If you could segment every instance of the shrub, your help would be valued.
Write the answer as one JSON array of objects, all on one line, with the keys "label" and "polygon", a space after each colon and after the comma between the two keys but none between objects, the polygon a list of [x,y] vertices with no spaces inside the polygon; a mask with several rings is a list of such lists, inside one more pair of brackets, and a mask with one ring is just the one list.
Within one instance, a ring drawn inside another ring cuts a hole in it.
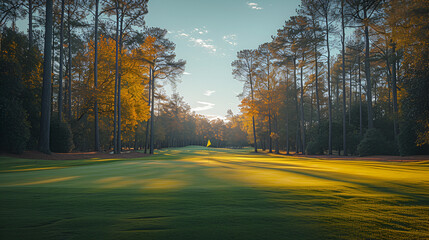
[{"label": "shrub", "polygon": [[323,153],[323,149],[321,145],[318,141],[312,141],[308,143],[306,149],[306,154],[311,155],[318,155]]},{"label": "shrub", "polygon": [[357,155],[357,148],[360,142],[361,138],[358,131],[349,131],[347,134],[347,150],[348,154],[355,155]]},{"label": "shrub", "polygon": [[8,45],[6,40],[2,41],[2,47],[4,47],[0,53],[0,134],[0,149],[15,153],[22,153],[25,149],[30,136],[30,126],[27,117],[27,113],[23,106],[21,99],[21,94],[23,90],[22,70],[18,60],[12,56],[5,54],[6,53],[13,50],[12,44]]},{"label": "shrub", "polygon": [[56,152],[62,152],[64,153],[72,151],[74,147],[73,140],[73,136],[69,124],[63,121],[61,123],[58,118],[59,117],[54,117],[51,119],[50,134],[50,145],[51,151]]},{"label": "shrub", "polygon": [[400,133],[398,136],[398,138],[399,152],[401,156],[414,155],[417,153],[418,149],[415,143],[417,138],[416,133],[415,127],[415,123],[411,121],[405,121],[401,124],[400,129]]},{"label": "shrub", "polygon": [[374,128],[372,129],[368,129],[365,134],[363,138],[359,144],[357,148],[357,153],[358,151],[359,156],[378,155],[387,154],[394,154],[396,151],[396,144],[393,143],[395,142],[388,142],[380,130]]},{"label": "shrub", "polygon": [[27,114],[20,101],[16,100],[5,100],[0,102],[0,110],[1,114],[0,121],[1,148],[9,152],[14,153],[22,153],[26,148],[27,143],[30,137],[30,125],[27,120]]},{"label": "shrub", "polygon": [[323,141],[322,141],[320,136],[319,135],[315,135],[317,136],[311,141],[307,143],[306,150],[306,154],[313,155],[318,155],[323,154],[323,145],[324,147]]}]

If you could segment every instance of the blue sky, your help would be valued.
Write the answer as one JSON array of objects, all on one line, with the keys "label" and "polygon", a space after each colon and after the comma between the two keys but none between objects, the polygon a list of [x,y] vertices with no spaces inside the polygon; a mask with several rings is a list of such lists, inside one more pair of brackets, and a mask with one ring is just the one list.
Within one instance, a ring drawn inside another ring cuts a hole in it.
[{"label": "blue sky", "polygon": [[[264,42],[269,42],[271,38],[290,16],[295,15],[300,0],[263,0],[257,1],[235,0],[186,0],[182,1],[174,0],[151,0],[149,4],[149,12],[146,17],[146,24],[151,27],[159,27],[167,29],[170,33],[166,36],[175,43],[177,57],[187,61],[186,71],[177,87],[176,91],[180,94],[196,113],[205,115],[209,117],[224,117],[228,109],[232,110],[235,114],[239,112],[239,100],[236,96],[242,91],[242,83],[234,79],[232,75],[231,61],[235,60],[237,51],[244,49],[254,49]],[[167,86],[167,93],[171,94],[172,90]]]}]

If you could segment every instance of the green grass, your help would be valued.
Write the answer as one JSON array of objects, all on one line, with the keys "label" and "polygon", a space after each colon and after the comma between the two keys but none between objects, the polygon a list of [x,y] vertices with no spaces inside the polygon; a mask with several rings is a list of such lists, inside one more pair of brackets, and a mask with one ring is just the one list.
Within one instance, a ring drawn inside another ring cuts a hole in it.
[{"label": "green grass", "polygon": [[391,162],[328,160],[288,156],[281,156],[250,153],[251,149],[234,150],[197,147],[186,147],[159,151],[153,156],[140,159],[88,160],[31,160],[0,157],[0,239],[429,239],[429,161],[417,162]]}]

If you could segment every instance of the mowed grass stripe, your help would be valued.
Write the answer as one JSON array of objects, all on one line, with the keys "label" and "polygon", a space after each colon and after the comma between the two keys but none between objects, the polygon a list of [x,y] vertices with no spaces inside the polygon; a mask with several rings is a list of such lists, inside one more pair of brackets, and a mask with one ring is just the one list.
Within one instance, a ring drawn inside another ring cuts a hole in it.
[{"label": "mowed grass stripe", "polygon": [[[63,167],[59,169],[0,173],[0,239],[371,239],[429,239],[429,175],[427,162],[382,162],[354,160],[331,160],[250,153],[251,149],[232,150],[195,147],[159,150],[154,156],[140,159],[126,159],[96,163],[78,159],[75,163],[60,161],[42,162],[43,167]],[[13,159],[4,159],[0,160],[0,170],[19,169],[13,166]],[[17,164],[37,167],[37,160],[16,160]]]}]

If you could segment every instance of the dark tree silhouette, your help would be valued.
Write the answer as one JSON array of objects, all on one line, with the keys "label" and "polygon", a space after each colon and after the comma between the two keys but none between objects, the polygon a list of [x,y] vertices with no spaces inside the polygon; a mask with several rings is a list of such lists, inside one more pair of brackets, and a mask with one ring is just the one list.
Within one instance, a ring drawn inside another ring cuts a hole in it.
[{"label": "dark tree silhouette", "polygon": [[45,36],[44,51],[43,74],[42,99],[41,114],[39,147],[39,151],[44,152],[42,153],[50,154],[50,124],[51,92],[51,55],[52,33],[53,19],[52,15],[53,11],[53,0],[46,0],[46,13]]}]

